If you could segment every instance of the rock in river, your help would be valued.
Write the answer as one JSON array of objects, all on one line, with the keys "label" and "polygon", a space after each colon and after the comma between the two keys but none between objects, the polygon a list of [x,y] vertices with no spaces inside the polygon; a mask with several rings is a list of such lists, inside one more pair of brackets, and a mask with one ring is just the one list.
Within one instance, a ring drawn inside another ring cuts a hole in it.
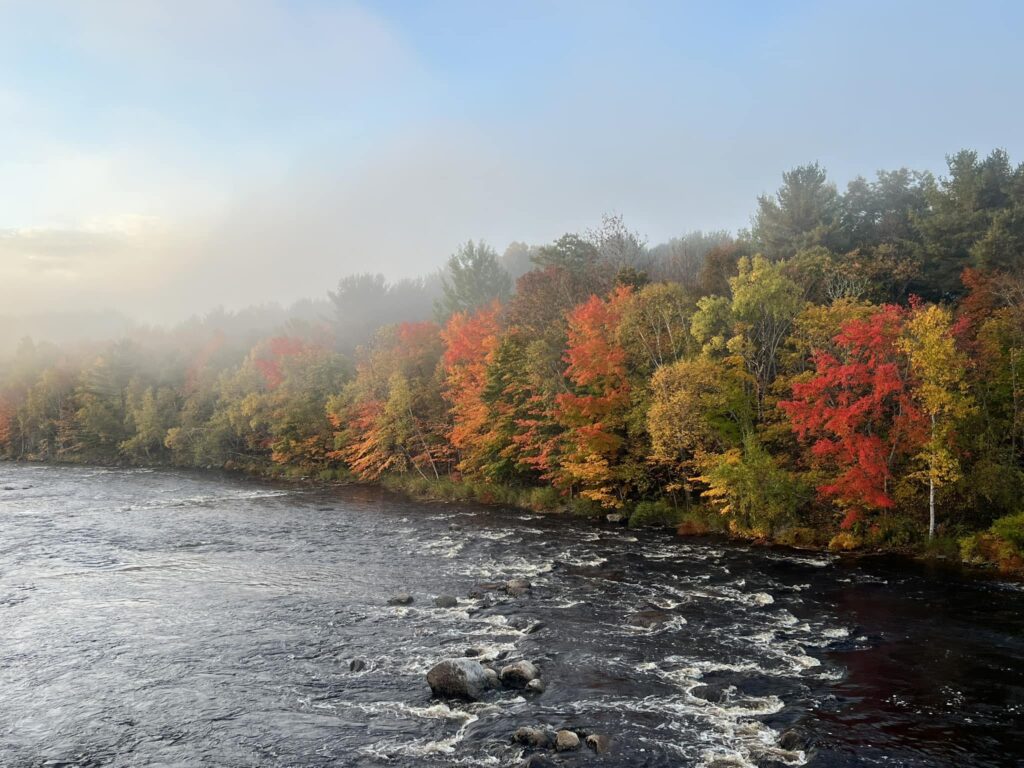
[{"label": "rock in river", "polygon": [[555,742],[555,748],[558,752],[577,750],[580,746],[580,740],[578,736],[575,732],[568,730],[560,730],[556,733]]},{"label": "rock in river", "polygon": [[350,672],[359,672],[363,671],[367,669],[367,664],[365,660],[357,658],[358,659],[353,659],[350,663]]},{"label": "rock in river", "polygon": [[532,727],[520,727],[514,733],[512,738],[514,743],[537,748],[546,748],[550,746],[552,739],[551,733],[543,729]]},{"label": "rock in river", "polygon": [[665,622],[670,618],[667,612],[659,610],[644,610],[633,614],[628,618],[628,623],[633,626],[645,628],[653,628]]},{"label": "rock in river", "polygon": [[427,681],[434,695],[439,697],[478,700],[490,686],[486,669],[476,660],[465,658],[453,658],[443,660],[430,669],[427,675]]},{"label": "rock in river", "polygon": [[608,736],[599,734],[591,734],[586,737],[585,743],[589,748],[598,754],[603,754],[609,751],[611,746],[611,741]]},{"label": "rock in river", "polygon": [[411,605],[414,601],[413,596],[407,593],[400,593],[388,599],[388,605],[398,606]]},{"label": "rock in river", "polygon": [[505,582],[504,589],[509,596],[518,597],[529,593],[531,589],[531,585],[528,580],[520,578],[516,578]]},{"label": "rock in river", "polygon": [[442,595],[435,598],[434,603],[436,607],[443,608],[453,608],[458,606],[458,601],[454,596],[446,595]]},{"label": "rock in river", "polygon": [[503,667],[500,672],[500,677],[503,684],[512,688],[525,688],[531,680],[539,678],[539,671],[533,663],[523,660]]},{"label": "rock in river", "polygon": [[529,681],[526,686],[526,690],[530,692],[539,694],[545,691],[546,687],[542,680],[536,678]]}]

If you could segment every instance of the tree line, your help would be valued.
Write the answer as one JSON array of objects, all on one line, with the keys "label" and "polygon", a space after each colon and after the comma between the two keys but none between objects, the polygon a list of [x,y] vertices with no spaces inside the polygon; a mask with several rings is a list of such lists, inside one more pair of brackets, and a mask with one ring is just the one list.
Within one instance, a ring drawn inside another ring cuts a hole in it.
[{"label": "tree line", "polygon": [[965,558],[1021,568],[1024,532],[1024,165],[1013,166],[1005,153],[960,151],[941,177],[902,169],[853,180],[840,192],[816,163],[786,172],[777,193],[759,198],[749,232],[691,234],[651,248],[617,216],[538,248],[515,242],[502,257],[481,241],[464,243],[437,276],[391,283],[373,274],[344,278],[323,304],[331,314],[306,311],[260,339],[233,332],[215,317],[169,330],[148,330],[109,344],[69,348],[24,341],[3,367],[0,382],[0,454],[13,459],[228,468],[396,483],[423,492],[598,514],[619,511],[634,524],[669,524],[693,531],[726,529],[737,535],[837,548],[954,548]]}]

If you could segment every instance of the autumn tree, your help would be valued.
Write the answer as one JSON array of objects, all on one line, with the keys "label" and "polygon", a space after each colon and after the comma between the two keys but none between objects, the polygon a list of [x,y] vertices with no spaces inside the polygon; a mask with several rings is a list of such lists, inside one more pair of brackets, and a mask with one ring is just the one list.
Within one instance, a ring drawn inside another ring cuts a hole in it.
[{"label": "autumn tree", "polygon": [[626,497],[628,484],[622,455],[631,391],[626,368],[626,352],[618,342],[618,329],[623,313],[633,296],[631,289],[619,288],[606,299],[593,296],[569,314],[569,341],[565,356],[567,366],[565,374],[571,385],[569,392],[558,395],[556,418],[565,429],[560,481],[570,487],[579,486],[581,495],[605,506],[621,507]]},{"label": "autumn tree", "polygon": [[919,456],[925,468],[919,475],[927,482],[929,493],[929,538],[934,538],[936,523],[936,489],[956,481],[960,475],[960,464],[951,447],[954,428],[971,410],[972,402],[967,390],[966,372],[968,360],[957,347],[954,336],[952,314],[949,309],[935,305],[924,306],[916,302],[905,322],[904,332],[897,345],[909,360],[909,366],[915,381],[913,395],[920,409],[929,422],[929,434]]},{"label": "autumn tree", "polygon": [[487,373],[500,337],[500,305],[496,302],[471,314],[459,312],[450,317],[440,333],[444,346],[443,363],[445,374],[444,396],[450,405],[451,424],[450,441],[460,458],[456,469],[469,474],[480,473],[486,461],[488,446],[494,441],[492,415],[484,399],[484,391],[488,383]]},{"label": "autumn tree", "polygon": [[906,312],[898,307],[888,304],[864,319],[847,321],[835,340],[839,353],[822,350],[815,354],[813,375],[792,384],[793,399],[779,403],[799,439],[810,444],[813,458],[830,476],[818,489],[825,498],[834,499],[848,511],[843,526],[850,527],[870,511],[893,507],[892,486],[894,465],[914,455],[926,441],[925,418],[917,405],[908,368],[899,348]]}]

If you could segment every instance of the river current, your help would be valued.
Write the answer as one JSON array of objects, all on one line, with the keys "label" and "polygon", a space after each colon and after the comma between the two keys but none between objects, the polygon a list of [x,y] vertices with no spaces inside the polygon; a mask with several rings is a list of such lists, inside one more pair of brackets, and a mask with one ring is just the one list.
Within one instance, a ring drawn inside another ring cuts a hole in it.
[{"label": "river current", "polygon": [[[1024,591],[1017,585],[881,558],[849,560],[822,554],[760,548],[474,505],[415,503],[373,488],[310,489],[200,473],[0,464],[0,766],[517,766],[524,752],[509,739],[518,726],[564,727],[610,736],[612,750],[600,756],[586,749],[552,757],[565,766],[1008,766],[1024,764]],[[433,663],[468,651],[488,660],[525,658],[537,663],[547,687],[542,694],[503,690],[471,705],[433,699],[423,676]],[[529,595],[514,598],[495,592],[469,597],[480,583],[523,577],[534,585]],[[455,595],[457,608],[435,608],[437,595]],[[386,604],[398,592],[415,597],[409,607]]]}]

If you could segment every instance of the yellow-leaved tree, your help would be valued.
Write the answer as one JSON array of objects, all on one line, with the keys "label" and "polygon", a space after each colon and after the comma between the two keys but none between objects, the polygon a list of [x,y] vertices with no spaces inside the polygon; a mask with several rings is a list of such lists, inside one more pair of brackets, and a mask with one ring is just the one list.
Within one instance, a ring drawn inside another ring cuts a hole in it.
[{"label": "yellow-leaved tree", "polygon": [[917,304],[913,308],[904,328],[904,333],[899,341],[899,348],[907,356],[912,374],[915,380],[914,395],[924,413],[930,419],[930,435],[918,457],[924,467],[916,475],[929,485],[929,538],[934,538],[936,525],[936,489],[960,479],[960,464],[951,446],[956,424],[972,411],[973,405],[966,380],[967,358],[957,347],[951,310],[942,306]]}]

